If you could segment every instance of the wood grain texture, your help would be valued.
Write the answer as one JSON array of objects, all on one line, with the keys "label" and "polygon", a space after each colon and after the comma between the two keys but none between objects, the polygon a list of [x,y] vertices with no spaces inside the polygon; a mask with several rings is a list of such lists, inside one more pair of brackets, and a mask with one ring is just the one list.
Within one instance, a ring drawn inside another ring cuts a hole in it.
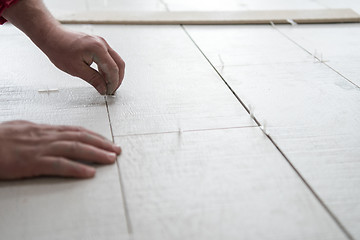
[{"label": "wood grain texture", "polygon": [[220,71],[225,66],[235,66],[258,65],[262,65],[270,63],[312,62],[313,62],[313,57],[299,48],[279,34],[277,30],[269,26],[202,26],[201,28],[194,26],[186,26],[186,28],[195,42],[197,43],[210,61]]},{"label": "wood grain texture", "polygon": [[74,24],[74,23],[87,24],[143,24],[168,25],[191,24],[196,25],[203,24],[207,25],[226,24],[269,24],[271,23],[288,24],[288,20],[290,19],[298,23],[327,23],[360,22],[360,17],[357,13],[350,9],[312,9],[308,10],[282,10],[260,11],[231,11],[221,12],[217,11],[209,12],[179,12],[181,11],[171,12],[160,11],[154,12],[137,12],[103,11],[89,11],[76,13],[59,17],[58,20],[63,23]]},{"label": "wood grain texture", "polygon": [[[320,197],[355,239],[360,238],[359,226],[360,220],[358,187],[360,183],[359,173],[360,139],[360,90],[337,73],[323,64],[316,62],[302,62],[297,63],[269,63],[261,65],[233,66],[224,66],[221,74],[244,103],[253,107],[255,116],[261,124],[266,123],[270,135],[279,147]],[[205,34],[210,30],[200,27],[186,27],[201,48],[206,36],[207,47],[203,49],[206,55],[211,43],[211,34]],[[223,30],[214,28],[212,33],[216,40],[212,43],[215,49]],[[276,46],[277,51],[284,54],[286,60],[286,54],[292,55],[293,51],[288,52],[280,45]],[[327,42],[322,45],[326,48],[333,41],[338,41],[334,38],[327,38]],[[323,30],[318,26],[319,31],[330,30],[331,26],[324,26]],[[229,45],[241,38],[228,40]],[[219,51],[222,57],[226,57],[227,53]],[[234,27],[233,31],[235,35],[239,28]],[[227,42],[226,34],[221,41]],[[268,38],[263,37],[263,41],[268,41]],[[300,48],[294,44],[294,49]],[[339,39],[343,35],[338,33]],[[257,51],[254,46],[253,51]],[[238,51],[234,47],[234,52]],[[356,50],[352,53],[356,55]]]},{"label": "wood grain texture", "polygon": [[248,114],[187,36],[180,26],[94,26],[94,32],[106,38],[112,47],[121,54],[127,65],[127,71],[123,85],[114,97],[108,97],[109,109],[113,130],[115,136],[133,134],[153,133],[185,130],[253,126],[255,125]]},{"label": "wood grain texture", "polygon": [[[83,181],[78,180],[54,179],[45,178],[41,179],[12,182],[0,182],[0,226],[1,236],[5,239],[117,239],[121,236],[127,239],[127,230],[122,201],[118,172],[115,165],[97,167],[97,174],[94,179]],[[104,99],[93,92],[88,88],[62,90],[58,92],[48,94],[21,88],[2,87],[0,104],[1,114],[0,121],[17,119],[28,120],[40,123],[82,126],[99,133],[111,139]]]},{"label": "wood grain texture", "polygon": [[300,45],[320,60],[322,59],[326,64],[333,68],[341,74],[360,87],[360,77],[359,73],[360,59],[360,40],[360,24],[340,24],[336,25],[316,25],[308,26],[310,25],[291,27],[279,26],[276,28]]},{"label": "wood grain texture", "polygon": [[127,201],[134,236],[135,240],[148,239],[165,240],[182,239],[285,239],[346,239],[333,221],[301,181],[282,156],[258,128],[234,129],[161,134],[130,136],[116,138],[116,142],[125,148],[120,164],[123,176]]},{"label": "wood grain texture", "polygon": [[122,207],[120,189],[116,166],[97,167],[97,176],[93,179],[89,180],[51,179],[47,178],[32,180],[9,182],[0,181],[0,230],[2,239],[26,240],[53,239],[128,239],[126,224]]},{"label": "wood grain texture", "polygon": [[[1,239],[87,239],[128,239],[127,227],[124,212],[118,172],[116,165],[96,166],[98,175],[93,179],[83,181],[79,180],[52,178],[44,178],[9,182],[0,180],[0,225]],[[17,31],[13,31],[9,25],[0,30],[0,50],[3,59],[7,60],[1,63],[0,90],[0,122],[19,119],[49,124],[74,125],[85,127],[101,134],[111,140],[110,127],[104,98],[91,88],[74,82],[75,80],[67,75],[59,73],[34,47],[30,47],[30,42]],[[49,93],[40,93],[38,90],[47,86],[51,88],[58,87],[58,91]],[[39,86],[35,83],[39,80]]]}]

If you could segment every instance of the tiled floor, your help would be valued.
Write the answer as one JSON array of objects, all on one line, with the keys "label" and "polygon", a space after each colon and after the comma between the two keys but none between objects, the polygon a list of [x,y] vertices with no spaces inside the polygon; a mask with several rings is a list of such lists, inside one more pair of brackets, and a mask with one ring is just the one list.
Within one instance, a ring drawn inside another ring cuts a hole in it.
[{"label": "tiled floor", "polygon": [[[81,125],[102,134],[122,146],[123,152],[115,165],[97,167],[97,176],[90,180],[80,180],[49,178],[11,182],[0,182],[0,239],[237,239],[360,239],[360,76],[360,24],[323,25],[235,26],[170,26],[68,25],[69,28],[103,36],[127,62],[126,76],[123,84],[115,96],[105,99],[87,84],[56,69],[47,59],[24,35],[10,25],[0,27],[0,51],[5,62],[0,65],[0,120],[23,119],[43,123]],[[123,8],[127,10],[202,10],[202,6],[207,10],[285,9],[338,7],[334,1],[266,1],[212,1],[204,6],[204,1],[137,1],[79,1],[71,9],[66,1],[46,1],[47,5],[59,14],[92,9]],[[40,93],[38,89],[59,88],[58,92]],[[356,1],[349,2],[347,6],[356,9]]]}]

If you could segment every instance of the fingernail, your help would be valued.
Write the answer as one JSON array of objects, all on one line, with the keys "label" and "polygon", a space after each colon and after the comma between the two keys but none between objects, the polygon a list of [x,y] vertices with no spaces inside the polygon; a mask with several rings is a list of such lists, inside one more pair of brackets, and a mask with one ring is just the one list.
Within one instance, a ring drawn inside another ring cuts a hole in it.
[{"label": "fingernail", "polygon": [[113,145],[113,150],[118,154],[116,155],[120,155],[121,151],[121,148],[119,146],[115,145]]},{"label": "fingernail", "polygon": [[117,156],[116,153],[112,152],[108,152],[107,154],[108,156],[108,160],[109,158],[110,162],[114,162],[115,161]]},{"label": "fingernail", "polygon": [[87,167],[86,170],[85,175],[86,173],[86,177],[93,177],[95,174],[95,169],[91,167]]}]

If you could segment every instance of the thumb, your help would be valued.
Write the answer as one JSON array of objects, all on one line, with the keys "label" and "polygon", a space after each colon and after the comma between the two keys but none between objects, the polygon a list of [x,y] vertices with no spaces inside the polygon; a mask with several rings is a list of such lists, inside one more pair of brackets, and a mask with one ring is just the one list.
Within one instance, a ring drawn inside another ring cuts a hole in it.
[{"label": "thumb", "polygon": [[83,64],[82,64],[81,68],[77,75],[77,76],[81,78],[93,86],[101,95],[105,95],[107,90],[107,86],[104,77],[98,72],[85,63]]}]

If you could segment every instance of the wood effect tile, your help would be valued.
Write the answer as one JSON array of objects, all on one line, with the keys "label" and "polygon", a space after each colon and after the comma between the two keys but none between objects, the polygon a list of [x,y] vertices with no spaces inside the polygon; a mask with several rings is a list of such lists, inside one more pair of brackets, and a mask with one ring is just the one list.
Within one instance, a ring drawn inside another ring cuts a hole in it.
[{"label": "wood effect tile", "polygon": [[270,26],[262,26],[187,26],[185,27],[193,39],[200,47],[214,66],[221,70],[222,66],[253,65],[262,65],[272,63],[309,62],[313,61],[313,58],[302,49],[294,47],[294,44],[285,38],[276,30]]},{"label": "wood effect tile", "polygon": [[[128,234],[123,205],[117,166],[116,164],[107,166],[96,166],[97,174],[95,178],[88,180],[83,180],[52,178],[40,178],[31,180],[5,181],[0,181],[0,226],[1,238],[10,239],[128,239]],[[100,96],[94,89],[87,84],[83,85],[80,81],[58,71],[40,51],[36,49],[28,39],[8,24],[0,32],[0,51],[4,60],[0,67],[0,122],[12,120],[27,120],[39,123],[63,125],[73,125],[85,127],[111,139],[110,127],[104,97]],[[46,93],[38,90],[48,88],[58,88],[58,91]]]},{"label": "wood effect tile", "polygon": [[[261,65],[237,66],[225,65],[221,70],[222,75],[231,87],[247,106],[251,106],[255,116],[261,124],[267,126],[267,130],[274,141],[309,184],[355,239],[360,237],[359,226],[359,192],[357,187],[360,183],[358,174],[359,170],[360,108],[360,90],[337,73],[323,64],[314,62],[270,63]],[[359,56],[357,49],[358,45],[356,41],[351,40],[349,29],[356,28],[357,25],[335,25],[315,26],[279,27],[280,30],[292,38],[292,33],[297,33],[298,43],[304,47],[315,46],[307,43],[317,41],[319,47],[324,53],[325,58],[329,57],[331,66],[331,57],[340,55],[344,58],[355,59]],[[217,36],[220,31],[215,30],[211,33],[210,28],[203,30],[199,27],[191,27],[189,32],[194,38],[206,54],[214,54],[209,43],[202,48],[202,42]],[[291,51],[286,51],[286,46],[278,44],[275,50],[291,57],[297,56]],[[200,37],[204,31],[208,32],[205,39]],[[227,53],[223,51],[217,51],[226,58]],[[265,38],[259,41],[265,42],[269,39]],[[295,43],[292,48],[300,48]],[[336,49],[336,45],[341,42],[340,47]],[[230,39],[229,44],[237,40]],[[353,69],[354,74],[360,71]],[[353,62],[348,67],[354,66]],[[234,35],[237,29],[233,29]],[[214,49],[218,46],[214,43]],[[353,35],[357,34],[355,29]]]},{"label": "wood effect tile", "polygon": [[360,80],[358,67],[360,63],[360,44],[358,40],[360,37],[360,24],[338,24],[334,25],[300,25],[295,27],[281,26],[276,26],[279,30],[315,56],[321,60],[321,59],[328,65],[348,79],[356,84],[360,87]]},{"label": "wood effect tile", "polygon": [[245,110],[184,32],[180,26],[94,26],[94,32],[108,40],[109,44],[122,56],[127,65],[126,74],[123,84],[115,96],[108,98],[110,114],[114,135],[122,135],[152,133],[197,129],[224,128],[255,125]]},{"label": "wood effect tile", "polygon": [[346,239],[343,234],[278,151],[258,128],[245,128],[241,129],[233,129],[160,134],[129,136],[116,138],[115,142],[125,147],[120,165],[125,187],[125,192],[134,239],[240,239]]}]

